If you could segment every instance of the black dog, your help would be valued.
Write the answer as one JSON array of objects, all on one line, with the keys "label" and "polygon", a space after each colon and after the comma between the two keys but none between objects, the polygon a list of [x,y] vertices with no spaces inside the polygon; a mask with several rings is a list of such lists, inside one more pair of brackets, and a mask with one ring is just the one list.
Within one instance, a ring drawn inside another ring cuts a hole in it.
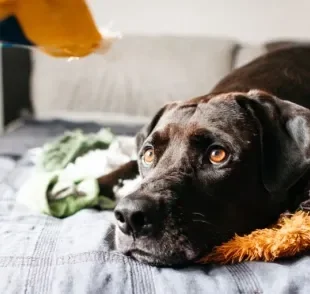
[{"label": "black dog", "polygon": [[148,125],[137,135],[138,163],[143,180],[139,189],[121,200],[114,211],[118,222],[115,239],[117,249],[126,254],[140,261],[159,265],[181,264],[194,261],[211,251],[213,247],[231,238],[235,233],[244,234],[271,224],[285,211],[294,211],[304,202],[308,200],[308,191],[310,156],[310,78],[310,46],[297,46],[268,53],[245,66],[232,72],[215,87],[211,94],[185,102],[173,103],[162,108]]}]

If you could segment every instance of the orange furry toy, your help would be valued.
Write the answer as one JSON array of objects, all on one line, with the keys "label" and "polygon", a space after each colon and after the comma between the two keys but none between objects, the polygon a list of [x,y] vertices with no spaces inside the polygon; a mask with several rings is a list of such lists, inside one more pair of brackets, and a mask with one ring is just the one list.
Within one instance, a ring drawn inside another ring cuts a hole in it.
[{"label": "orange furry toy", "polygon": [[231,240],[215,248],[213,252],[200,260],[199,263],[210,263],[212,262],[224,264],[246,261],[272,261],[279,258],[292,257],[298,254],[306,251],[310,249],[310,216],[308,212],[299,211],[294,214],[281,216],[278,222],[273,227],[265,229],[257,230],[245,236],[236,236]]}]

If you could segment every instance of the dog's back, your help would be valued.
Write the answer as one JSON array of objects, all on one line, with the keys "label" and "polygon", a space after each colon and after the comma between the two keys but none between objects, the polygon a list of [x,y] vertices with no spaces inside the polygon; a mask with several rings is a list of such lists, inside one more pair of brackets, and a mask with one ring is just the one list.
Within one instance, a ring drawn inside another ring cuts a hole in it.
[{"label": "dog's back", "polygon": [[235,70],[219,82],[211,93],[245,92],[254,89],[263,90],[280,98],[286,100],[296,103],[305,107],[310,108],[310,44],[300,45],[302,44],[296,44],[283,49],[279,49],[266,54],[258,58],[244,66]]}]

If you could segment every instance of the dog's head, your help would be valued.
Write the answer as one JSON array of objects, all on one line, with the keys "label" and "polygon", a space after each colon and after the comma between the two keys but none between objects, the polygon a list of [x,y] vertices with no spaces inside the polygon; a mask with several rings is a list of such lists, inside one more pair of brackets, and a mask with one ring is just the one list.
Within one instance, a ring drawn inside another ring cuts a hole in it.
[{"label": "dog's head", "polygon": [[202,97],[186,102],[169,104],[162,108],[148,125],[137,135],[138,157],[140,173],[143,179],[141,186],[133,193],[123,198],[115,209],[115,213],[118,223],[115,239],[117,249],[141,261],[159,265],[180,264],[194,261],[212,250],[213,247],[231,238],[235,233],[242,234],[270,225],[283,211],[296,208],[300,199],[292,198],[290,192],[293,189],[296,196],[304,187],[296,188],[302,180],[310,164],[310,110],[257,91],[246,93],[233,93]]}]

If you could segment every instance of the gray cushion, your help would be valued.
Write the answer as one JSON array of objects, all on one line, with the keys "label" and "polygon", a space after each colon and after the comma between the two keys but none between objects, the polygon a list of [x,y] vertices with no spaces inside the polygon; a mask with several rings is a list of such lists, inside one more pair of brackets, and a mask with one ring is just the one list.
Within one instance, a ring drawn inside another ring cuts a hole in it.
[{"label": "gray cushion", "polygon": [[232,54],[235,44],[232,40],[194,37],[145,37],[129,36],[116,42],[110,51],[105,55],[92,55],[79,60],[68,61],[63,59],[55,59],[36,51],[33,57],[34,63],[31,81],[33,106],[37,117],[44,118],[49,112],[49,118],[52,113],[60,113],[65,111],[89,113],[93,112],[134,115],[149,117],[162,105],[169,101],[186,99],[205,94],[214,86],[217,81],[231,70]]}]

